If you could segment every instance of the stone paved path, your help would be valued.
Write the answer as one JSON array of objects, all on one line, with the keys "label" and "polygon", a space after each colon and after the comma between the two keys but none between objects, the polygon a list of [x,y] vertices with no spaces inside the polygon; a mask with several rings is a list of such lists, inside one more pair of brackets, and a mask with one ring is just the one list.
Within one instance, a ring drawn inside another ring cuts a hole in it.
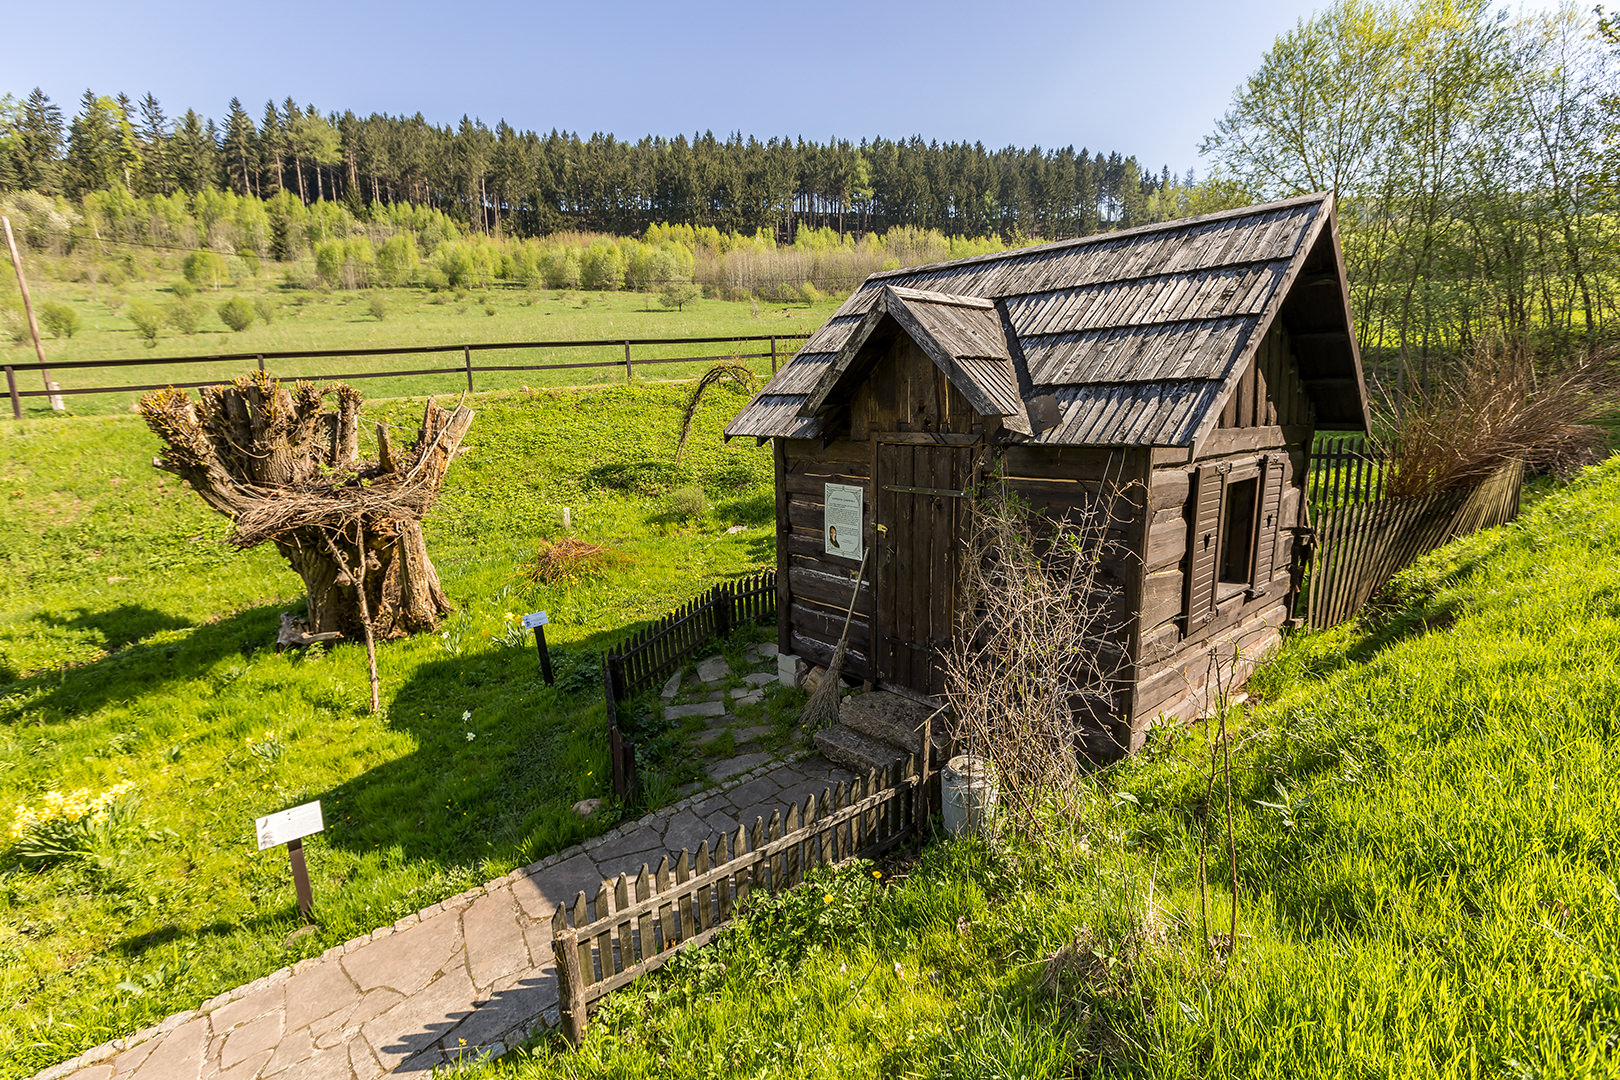
[{"label": "stone paved path", "polygon": [[497,1054],[556,1021],[556,997],[550,952],[549,919],[556,905],[622,872],[635,873],[668,851],[691,847],[835,784],[854,778],[817,755],[753,768],[722,788],[704,792],[374,932],[235,990],[136,1035],[112,1042],[36,1075],[35,1080],[367,1080],[389,1074],[423,1074],[460,1058]]}]

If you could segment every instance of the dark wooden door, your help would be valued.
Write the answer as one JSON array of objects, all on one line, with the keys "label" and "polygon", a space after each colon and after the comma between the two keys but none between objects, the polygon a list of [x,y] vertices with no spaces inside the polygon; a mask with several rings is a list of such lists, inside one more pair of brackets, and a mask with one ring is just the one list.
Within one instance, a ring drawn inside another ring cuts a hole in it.
[{"label": "dark wooden door", "polygon": [[973,482],[974,453],[972,446],[882,442],[876,443],[876,520],[879,526],[876,555],[876,639],[873,658],[879,679],[887,685],[934,696],[944,691],[944,659],[951,641],[967,510],[966,494]]}]

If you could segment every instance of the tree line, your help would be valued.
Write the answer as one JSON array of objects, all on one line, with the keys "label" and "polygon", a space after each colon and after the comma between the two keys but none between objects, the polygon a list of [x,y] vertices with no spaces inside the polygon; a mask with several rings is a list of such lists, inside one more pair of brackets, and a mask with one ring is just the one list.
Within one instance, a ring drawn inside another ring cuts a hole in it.
[{"label": "tree line", "polygon": [[1339,0],[1277,39],[1203,146],[1215,163],[1214,180],[1236,203],[1330,189],[1337,194],[1349,280],[1362,348],[1384,349],[1396,358],[1403,385],[1428,386],[1430,367],[1490,341],[1523,341],[1555,351],[1594,346],[1614,335],[1620,298],[1620,86],[1615,22],[1569,6],[1510,20],[1484,0]]},{"label": "tree line", "polygon": [[22,99],[0,97],[0,191],[24,189],[74,198],[115,188],[139,196],[223,190],[267,198],[286,191],[305,204],[328,199],[361,208],[408,203],[441,211],[473,232],[534,237],[567,230],[633,235],[661,222],[750,234],[763,229],[790,243],[800,224],[855,235],[905,226],[964,236],[1058,239],[1170,217],[1189,177],[1145,170],[1135,157],[1066,147],[1055,150],[885,139],[815,141],[704,134],[622,140],[610,134],[538,133],[464,117],[455,127],[431,124],[423,117],[321,111],[292,99],[267,102],[257,120],[233,97],[221,123],[190,109],[172,121],[150,92],[138,101],[86,91],[71,119],[38,87]]}]

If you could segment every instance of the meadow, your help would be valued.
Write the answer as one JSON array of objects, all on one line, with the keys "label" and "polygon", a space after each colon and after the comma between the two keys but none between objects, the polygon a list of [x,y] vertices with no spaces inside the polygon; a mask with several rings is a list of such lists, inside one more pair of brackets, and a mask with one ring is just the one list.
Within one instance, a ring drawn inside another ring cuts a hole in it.
[{"label": "meadow", "polygon": [[[231,377],[254,364],[206,360],[216,354],[380,348],[494,342],[581,341],[693,337],[807,336],[836,309],[837,300],[787,304],[698,298],[678,310],[663,307],[656,293],[559,290],[500,283],[476,289],[378,288],[344,291],[289,286],[274,270],[223,281],[218,288],[190,289],[181,274],[178,255],[146,253],[131,280],[88,280],[76,260],[32,254],[34,304],[61,303],[78,315],[79,327],[71,336],[44,336],[47,363],[199,355],[197,364],[60,370],[52,374],[62,388],[198,382]],[[475,354],[474,364],[517,365],[605,362],[616,366],[553,371],[481,372],[474,377],[477,391],[624,384],[623,347],[613,345],[599,348],[524,349]],[[349,373],[460,367],[463,357],[458,349],[442,354],[268,361],[271,372],[285,377],[343,377]],[[390,397],[451,392],[466,386],[459,374],[370,378],[357,383],[371,397]],[[128,314],[143,303],[164,314],[184,305],[197,316],[192,334],[164,324],[150,348]],[[635,360],[770,352],[768,341],[741,345],[637,346]],[[20,390],[43,390],[30,338],[0,342],[0,363],[17,366]],[[66,396],[67,407],[78,416],[128,413],[138,392]],[[635,373],[639,382],[692,379],[708,367],[708,363],[641,366]],[[219,306],[237,298],[247,302],[255,317],[245,329],[233,332],[219,316]],[[50,415],[48,400],[37,396],[22,400],[26,416]],[[768,376],[771,362],[764,358],[747,361],[755,372]],[[784,361],[797,347],[797,340],[778,344]]]},{"label": "meadow", "polygon": [[[21,1077],[613,826],[622,807],[583,820],[568,809],[578,799],[610,796],[598,652],[610,640],[711,585],[775,562],[770,453],[747,441],[723,445],[719,429],[746,398],[729,384],[705,397],[683,467],[669,466],[686,387],[641,386],[479,395],[476,418],[427,527],[428,547],[456,609],[436,634],[380,646],[383,711],[369,715],[364,648],[348,644],[277,655],[272,648],[280,612],[299,609],[302,584],[268,547],[240,553],[222,543],[228,525],[180,482],[151,466],[159,443],[134,416],[29,419],[0,428],[0,828],[45,805],[51,791],[92,800],[127,783],[115,823],[63,858],[30,861],[6,833],[0,885],[0,1077]],[[254,850],[253,818],[319,797],[328,829],[307,846],[320,929],[300,937],[285,853]],[[608,565],[569,584],[536,586],[518,571],[541,543],[561,537],[564,506],[576,536],[611,549]],[[647,740],[647,790],[655,803],[702,774],[702,752],[665,736]],[[532,637],[514,624],[523,611],[548,610],[557,686],[542,683]],[[779,688],[762,709],[783,741],[802,694]],[[374,401],[366,415],[405,427],[420,419],[421,400]]]},{"label": "meadow", "polygon": [[[1249,683],[1250,700],[1232,710],[1230,841],[1215,724],[1161,732],[1139,756],[1096,774],[1081,813],[1029,841],[938,841],[882,867],[852,865],[788,896],[764,902],[719,941],[609,1001],[576,1053],[552,1035],[495,1064],[465,1064],[457,1075],[485,1078],[728,1076],[1124,1077],[1588,1077],[1620,1075],[1620,898],[1614,871],[1620,786],[1615,703],[1620,685],[1620,456],[1545,497],[1514,524],[1471,536],[1424,558],[1361,621],[1292,637]],[[1236,880],[1236,936],[1227,936]]]}]

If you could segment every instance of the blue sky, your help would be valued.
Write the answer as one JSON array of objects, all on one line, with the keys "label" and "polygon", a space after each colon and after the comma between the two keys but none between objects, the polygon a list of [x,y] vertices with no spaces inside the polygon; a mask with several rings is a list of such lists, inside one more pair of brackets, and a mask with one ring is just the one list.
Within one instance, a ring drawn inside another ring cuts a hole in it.
[{"label": "blue sky", "polygon": [[1135,154],[1147,167],[1200,168],[1196,146],[1275,37],[1318,6],[1313,0],[1250,0],[1246,3],[1155,0],[1133,3],[849,3],[522,3],[315,3],[293,0],[272,5],[56,1],[12,6],[0,91],[21,95],[38,84],[70,113],[86,87],[102,93],[156,94],[171,115],[190,107],[219,118],[233,94],[257,117],[266,100],[292,96],[325,109],[424,114],[433,123],[454,123],[463,113],[524,128],[611,132],[621,137],[710,131],[823,139],[877,135],[1052,147],[1070,144]]}]

